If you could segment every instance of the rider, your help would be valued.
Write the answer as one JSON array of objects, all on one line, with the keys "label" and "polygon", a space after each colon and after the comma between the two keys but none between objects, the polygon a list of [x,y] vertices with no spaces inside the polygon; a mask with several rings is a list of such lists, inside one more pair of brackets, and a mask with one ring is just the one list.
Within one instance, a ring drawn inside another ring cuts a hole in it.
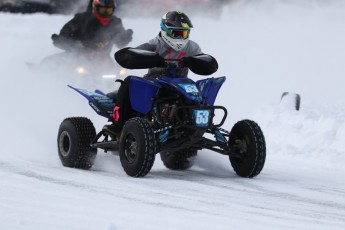
[{"label": "rider", "polygon": [[[161,30],[159,34],[153,39],[148,42],[138,46],[136,48],[155,52],[165,59],[180,59],[187,56],[193,56],[198,54],[202,54],[200,46],[195,42],[189,39],[190,31],[193,26],[190,20],[187,15],[181,12],[177,11],[173,11],[165,14],[162,19],[160,24]],[[149,77],[159,76],[165,73],[166,70],[163,68],[151,68],[146,76]],[[188,68],[183,68],[177,75],[183,76],[187,76],[188,72]]]},{"label": "rider", "polygon": [[114,0],[90,0],[88,7],[86,12],[76,14],[73,19],[66,23],[61,30],[59,35],[55,34],[52,35],[53,45],[68,52],[81,53],[91,58],[97,55],[97,57],[105,57],[109,55],[114,44],[119,48],[126,46],[132,39],[133,30],[129,29],[126,30],[123,26],[121,19],[113,15],[117,6]]},{"label": "rider", "polygon": [[[203,54],[199,45],[195,42],[189,39],[190,32],[193,26],[187,15],[182,12],[176,11],[172,11],[165,14],[162,19],[160,24],[161,30],[157,36],[148,42],[138,46],[135,49],[147,50],[158,54],[165,59],[174,63],[180,67],[178,73],[175,74],[178,76],[187,76],[188,72],[188,68],[183,66],[183,58],[196,55]],[[109,129],[118,134],[120,133],[125,122],[130,118],[134,116],[129,99],[129,90],[130,76],[123,81],[116,96],[116,106],[113,113],[114,123],[110,126],[105,126],[105,129]],[[151,79],[163,75],[167,73],[167,68],[161,67],[150,68],[144,78]],[[127,59],[131,55],[127,55],[130,48],[125,48],[118,51],[115,55],[117,60],[121,59],[123,60]],[[211,63],[215,69],[218,67],[216,61]]]}]

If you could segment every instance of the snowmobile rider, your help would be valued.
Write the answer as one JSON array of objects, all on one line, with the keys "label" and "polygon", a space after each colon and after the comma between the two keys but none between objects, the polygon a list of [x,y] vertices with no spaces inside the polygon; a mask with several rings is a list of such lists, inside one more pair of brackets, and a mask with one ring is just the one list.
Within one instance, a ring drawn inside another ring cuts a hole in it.
[{"label": "snowmobile rider", "polygon": [[92,58],[96,55],[96,57],[105,57],[109,55],[114,44],[119,48],[126,46],[132,39],[133,30],[129,29],[125,29],[120,18],[114,16],[114,12],[117,6],[114,0],[90,0],[88,7],[86,12],[76,14],[73,19],[66,23],[61,30],[59,35],[55,34],[52,35],[53,44],[57,47],[66,51],[69,52],[81,53]]},{"label": "snowmobile rider", "polygon": [[[154,52],[166,60],[171,60],[179,67],[177,72],[175,74],[180,77],[186,77],[188,73],[188,67],[185,66],[185,61],[187,57],[203,54],[199,45],[195,42],[189,39],[190,33],[193,26],[187,15],[178,11],[172,11],[165,14],[162,19],[160,24],[161,30],[155,38],[135,48],[136,49],[144,50]],[[138,115],[132,110],[129,95],[130,76],[128,76],[122,83],[116,95],[112,92],[107,95],[116,99],[116,105],[113,113],[114,123],[111,125],[106,126],[103,128],[112,130],[116,134],[120,133],[126,121],[130,118]],[[143,60],[136,60],[131,53],[131,48],[127,47],[120,50],[115,53],[115,58],[118,63],[133,63],[138,62],[140,66]],[[167,66],[163,67],[158,67],[150,68],[144,78],[148,80],[167,74]],[[216,60],[210,56],[213,60],[209,63],[203,63],[204,67],[210,69],[212,73],[216,72],[218,65]]]}]

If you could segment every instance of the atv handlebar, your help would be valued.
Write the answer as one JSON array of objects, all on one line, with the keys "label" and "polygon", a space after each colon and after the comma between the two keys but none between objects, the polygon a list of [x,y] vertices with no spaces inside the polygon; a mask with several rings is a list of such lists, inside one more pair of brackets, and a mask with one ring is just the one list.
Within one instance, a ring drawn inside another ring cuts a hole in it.
[{"label": "atv handlebar", "polygon": [[157,53],[145,50],[138,49],[127,47],[120,50],[116,52],[114,56],[116,61],[123,67],[129,69],[146,69],[158,67],[161,68],[188,68],[194,73],[200,75],[208,75],[212,74],[218,70],[218,64],[215,58],[210,55],[206,54],[200,54],[193,56],[184,57],[180,59],[165,59]]}]

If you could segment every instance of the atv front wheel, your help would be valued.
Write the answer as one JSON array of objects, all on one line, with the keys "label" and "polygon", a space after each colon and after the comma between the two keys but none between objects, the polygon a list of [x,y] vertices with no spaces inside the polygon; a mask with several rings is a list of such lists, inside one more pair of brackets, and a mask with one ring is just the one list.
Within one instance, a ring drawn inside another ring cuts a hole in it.
[{"label": "atv front wheel", "polygon": [[232,166],[234,170],[239,176],[251,178],[256,176],[260,173],[264,166],[266,155],[266,148],[265,139],[263,134],[259,126],[254,121],[248,120],[243,120],[236,123],[232,129],[230,134],[229,143],[230,146],[241,153],[242,157],[241,158],[233,157],[229,157]]},{"label": "atv front wheel", "polygon": [[156,149],[155,137],[154,132],[148,121],[137,117],[138,118],[133,118],[127,121],[125,124],[120,137],[119,150],[119,155],[122,166],[124,170],[129,176],[136,177],[144,177],[151,169],[153,165],[155,159]]},{"label": "atv front wheel", "polygon": [[94,162],[95,158],[97,154],[97,149],[90,146],[92,139],[96,136],[96,132],[94,127],[92,123],[88,118],[82,117],[73,117],[71,118],[66,118],[60,125],[57,141],[58,149],[59,156],[63,166],[73,168],[90,169]]},{"label": "atv front wheel", "polygon": [[172,170],[184,170],[188,169],[193,166],[195,159],[197,155],[197,150],[195,149],[183,149],[183,150],[171,152],[164,152],[160,153],[161,159],[166,167]]}]

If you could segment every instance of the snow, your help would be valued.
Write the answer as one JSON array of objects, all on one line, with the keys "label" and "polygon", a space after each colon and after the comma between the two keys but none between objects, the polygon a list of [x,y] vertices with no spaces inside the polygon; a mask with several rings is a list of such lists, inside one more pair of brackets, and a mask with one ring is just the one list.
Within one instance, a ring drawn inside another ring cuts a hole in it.
[{"label": "snow", "polygon": [[[200,13],[190,12],[194,27],[190,37],[200,44],[204,52],[216,56],[220,67],[215,76],[228,76],[216,102],[228,108],[229,116],[223,128],[230,129],[236,121],[249,118],[256,121],[261,127],[266,137],[267,157],[262,173],[253,179],[240,178],[233,171],[227,157],[206,150],[200,151],[195,166],[188,171],[171,171],[165,168],[158,155],[152,170],[145,178],[132,178],[127,176],[121,166],[118,156],[99,151],[94,167],[88,171],[65,168],[61,165],[57,152],[56,141],[58,128],[63,118],[71,116],[86,116],[92,120],[98,131],[106,121],[89,107],[86,100],[69,88],[67,84],[90,90],[98,88],[107,92],[114,88],[112,84],[96,84],[82,79],[52,74],[38,75],[27,70],[26,61],[39,62],[46,56],[60,52],[51,45],[50,35],[57,32],[71,16],[37,14],[31,15],[19,15],[0,13],[0,67],[1,71],[0,88],[4,99],[1,107],[0,196],[0,229],[104,229],[108,230],[123,229],[292,229],[344,229],[345,225],[345,143],[345,99],[344,95],[345,55],[345,4],[340,1],[248,1],[238,1],[225,7],[216,17],[201,17]],[[134,38],[129,46],[136,46],[154,37],[159,30],[159,18],[145,18],[145,27],[141,18],[123,17],[125,27],[134,29]],[[280,103],[280,95],[285,91],[299,93],[302,98],[300,111],[293,110],[290,103]],[[128,74],[140,74],[143,72],[132,70]],[[201,78],[191,74],[196,79]]]}]

